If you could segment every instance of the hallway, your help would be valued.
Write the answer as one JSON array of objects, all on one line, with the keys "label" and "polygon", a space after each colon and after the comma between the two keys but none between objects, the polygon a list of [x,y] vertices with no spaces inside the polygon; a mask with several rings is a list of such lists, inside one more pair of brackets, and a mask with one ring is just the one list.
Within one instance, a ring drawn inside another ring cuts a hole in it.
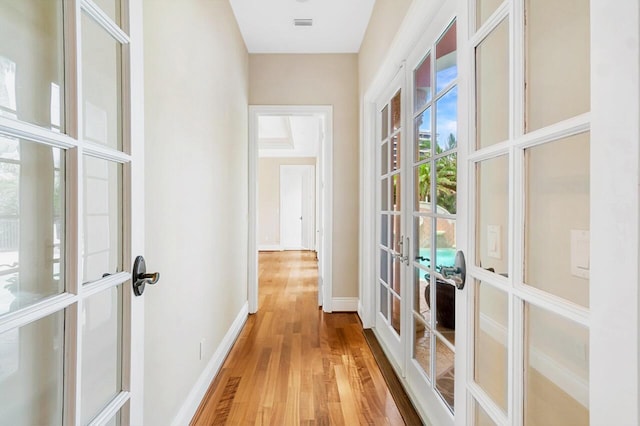
[{"label": "hallway", "polygon": [[317,307],[317,263],[313,252],[262,252],[259,259],[260,305],[258,313],[249,317],[245,326],[223,367],[211,386],[193,420],[191,425],[234,424],[263,424],[286,425],[311,424],[325,425],[382,424],[400,425],[404,423],[363,335],[361,325],[355,313],[341,313],[325,314]]}]

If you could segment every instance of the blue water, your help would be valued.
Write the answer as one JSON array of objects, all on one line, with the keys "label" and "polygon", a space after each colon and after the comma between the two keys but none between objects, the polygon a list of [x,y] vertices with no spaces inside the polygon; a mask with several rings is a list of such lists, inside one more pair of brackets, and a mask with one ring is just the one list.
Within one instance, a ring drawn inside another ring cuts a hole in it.
[{"label": "blue water", "polygon": [[[436,268],[445,267],[450,267],[454,266],[455,262],[456,248],[437,248],[436,251],[436,261],[435,259]],[[431,257],[431,250],[428,248],[420,248],[420,255],[422,258],[434,260]],[[428,268],[432,267],[429,260],[421,260],[419,263]]]}]

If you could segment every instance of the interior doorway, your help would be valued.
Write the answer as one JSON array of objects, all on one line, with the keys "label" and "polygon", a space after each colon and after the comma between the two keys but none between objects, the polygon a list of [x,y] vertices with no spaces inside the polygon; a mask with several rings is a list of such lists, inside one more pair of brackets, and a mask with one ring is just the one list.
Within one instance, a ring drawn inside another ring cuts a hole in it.
[{"label": "interior doorway", "polygon": [[307,250],[316,251],[318,260],[318,303],[325,312],[331,312],[331,289],[332,181],[332,106],[250,106],[249,142],[249,250],[248,295],[250,313],[258,311],[258,251]]}]

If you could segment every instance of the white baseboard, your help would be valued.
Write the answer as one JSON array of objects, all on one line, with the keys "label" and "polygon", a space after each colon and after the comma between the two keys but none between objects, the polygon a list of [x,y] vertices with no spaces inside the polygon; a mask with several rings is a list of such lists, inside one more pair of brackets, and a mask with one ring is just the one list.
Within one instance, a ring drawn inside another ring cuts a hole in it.
[{"label": "white baseboard", "polygon": [[357,312],[358,308],[359,299],[356,297],[332,297],[332,312]]},{"label": "white baseboard", "polygon": [[258,247],[258,251],[281,251],[283,250],[281,246],[279,245],[259,245]]},{"label": "white baseboard", "polygon": [[183,403],[178,413],[170,425],[175,426],[181,426],[188,425],[191,421],[204,397],[209,387],[221,368],[225,360],[241,331],[248,317],[248,301],[243,306],[215,352]]}]

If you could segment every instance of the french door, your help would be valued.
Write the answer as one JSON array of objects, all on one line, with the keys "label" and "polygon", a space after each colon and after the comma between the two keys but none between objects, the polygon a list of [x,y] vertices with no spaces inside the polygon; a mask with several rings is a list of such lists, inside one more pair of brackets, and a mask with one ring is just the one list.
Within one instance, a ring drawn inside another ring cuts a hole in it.
[{"label": "french door", "polygon": [[131,51],[139,52],[138,38],[132,47],[131,28],[139,26],[140,3],[115,0],[1,0],[0,5],[0,417],[2,424],[21,425],[140,424],[141,414],[141,360],[131,354],[141,354],[141,299],[131,295],[131,254],[141,249],[143,223],[138,200],[144,199],[140,185],[131,185],[141,176],[139,166],[141,128],[138,122],[140,105],[132,100],[131,93],[138,90],[139,76],[131,71],[139,65]]}]

